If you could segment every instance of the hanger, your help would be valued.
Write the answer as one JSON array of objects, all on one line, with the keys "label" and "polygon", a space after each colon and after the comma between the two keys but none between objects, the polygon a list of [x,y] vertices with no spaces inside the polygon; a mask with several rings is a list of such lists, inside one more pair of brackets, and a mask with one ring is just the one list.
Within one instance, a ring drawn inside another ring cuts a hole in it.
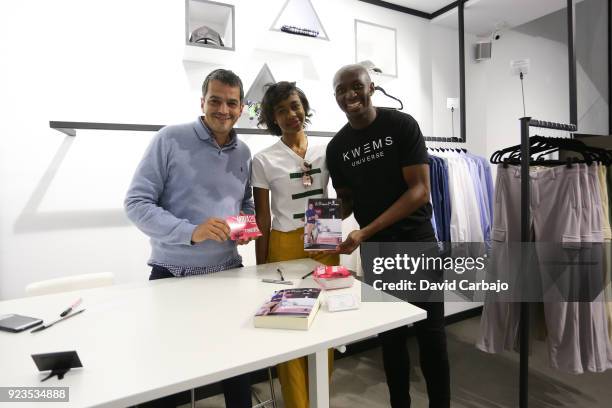
[{"label": "hanger", "polygon": [[397,110],[403,110],[403,104],[401,100],[393,96],[388,94],[383,88],[379,86],[375,86],[375,88],[373,89],[381,91],[384,95],[390,98],[395,100],[395,101],[399,102],[400,106]]},{"label": "hanger", "polygon": [[[608,165],[612,162],[612,152],[605,149],[589,146],[576,139],[536,135],[529,138],[530,144],[530,160],[533,164],[544,165],[566,165],[570,166],[574,163],[585,163],[590,164],[597,162]],[[491,162],[497,164],[504,164],[504,166],[511,164],[520,164],[521,158],[521,144],[512,146],[494,152],[491,157]],[[583,158],[573,157],[569,160],[544,159],[545,156],[560,151],[572,152],[580,154]]]}]

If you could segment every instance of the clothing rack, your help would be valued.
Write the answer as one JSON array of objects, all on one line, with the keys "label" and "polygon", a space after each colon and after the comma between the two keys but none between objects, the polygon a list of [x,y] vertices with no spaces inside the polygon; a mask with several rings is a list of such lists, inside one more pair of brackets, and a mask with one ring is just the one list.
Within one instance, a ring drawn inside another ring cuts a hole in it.
[{"label": "clothing rack", "polygon": [[458,143],[466,143],[466,141],[460,138],[456,137],[442,137],[424,136],[424,140],[427,142],[437,142]]},{"label": "clothing rack", "polygon": [[[530,178],[529,174],[530,166],[530,128],[534,127],[574,132],[577,130],[577,126],[573,124],[566,124],[537,120],[530,117],[524,117],[520,119],[521,125],[521,234],[521,242],[531,242],[530,227]],[[519,327],[520,337],[520,362],[519,385],[519,408],[528,408],[529,344],[529,302],[521,302],[520,311],[520,323]],[[522,256],[521,263],[521,269],[524,270],[527,266],[528,260],[526,256]]]}]

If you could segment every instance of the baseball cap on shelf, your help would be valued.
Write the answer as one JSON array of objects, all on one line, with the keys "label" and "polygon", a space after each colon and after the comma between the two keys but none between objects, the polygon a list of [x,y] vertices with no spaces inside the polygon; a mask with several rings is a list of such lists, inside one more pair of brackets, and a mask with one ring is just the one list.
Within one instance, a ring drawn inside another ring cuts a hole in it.
[{"label": "baseball cap on shelf", "polygon": [[220,46],[224,46],[223,40],[218,32],[207,26],[202,26],[192,31],[189,41],[202,44],[207,44]]}]

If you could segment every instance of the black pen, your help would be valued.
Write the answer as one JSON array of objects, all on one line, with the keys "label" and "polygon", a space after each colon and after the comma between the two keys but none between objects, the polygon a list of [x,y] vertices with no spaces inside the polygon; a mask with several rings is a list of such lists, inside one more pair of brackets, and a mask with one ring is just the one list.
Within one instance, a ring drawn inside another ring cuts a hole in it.
[{"label": "black pen", "polygon": [[302,277],[301,279],[304,279],[308,277],[314,273],[314,269],[313,271],[311,271],[307,274]]},{"label": "black pen", "polygon": [[60,314],[60,317],[63,317],[67,315],[74,309],[79,306],[82,301],[82,298],[78,298],[76,301]]},{"label": "black pen", "polygon": [[42,325],[32,330],[30,333],[33,333],[41,331],[48,328],[61,321],[66,320],[85,311],[87,309],[82,309],[70,314],[69,314],[56,320],[55,320],[48,324],[44,325]]},{"label": "black pen", "polygon": [[277,268],[277,270],[279,273],[282,281],[284,281],[285,280],[282,272],[280,268]]}]

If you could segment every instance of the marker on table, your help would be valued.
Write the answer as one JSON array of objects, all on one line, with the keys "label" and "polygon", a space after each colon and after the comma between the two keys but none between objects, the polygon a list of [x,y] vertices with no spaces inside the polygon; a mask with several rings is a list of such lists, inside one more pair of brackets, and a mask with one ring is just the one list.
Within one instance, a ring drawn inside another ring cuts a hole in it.
[{"label": "marker on table", "polygon": [[79,306],[82,301],[82,298],[79,298],[65,310],[60,314],[60,317],[63,317],[67,315],[74,309]]},{"label": "marker on table", "polygon": [[300,279],[304,279],[308,277],[314,273],[314,270],[311,271],[305,275],[301,277],[303,278]]},{"label": "marker on table", "polygon": [[285,281],[283,274],[280,268],[277,268],[277,272],[278,271],[280,275],[281,281]]}]

